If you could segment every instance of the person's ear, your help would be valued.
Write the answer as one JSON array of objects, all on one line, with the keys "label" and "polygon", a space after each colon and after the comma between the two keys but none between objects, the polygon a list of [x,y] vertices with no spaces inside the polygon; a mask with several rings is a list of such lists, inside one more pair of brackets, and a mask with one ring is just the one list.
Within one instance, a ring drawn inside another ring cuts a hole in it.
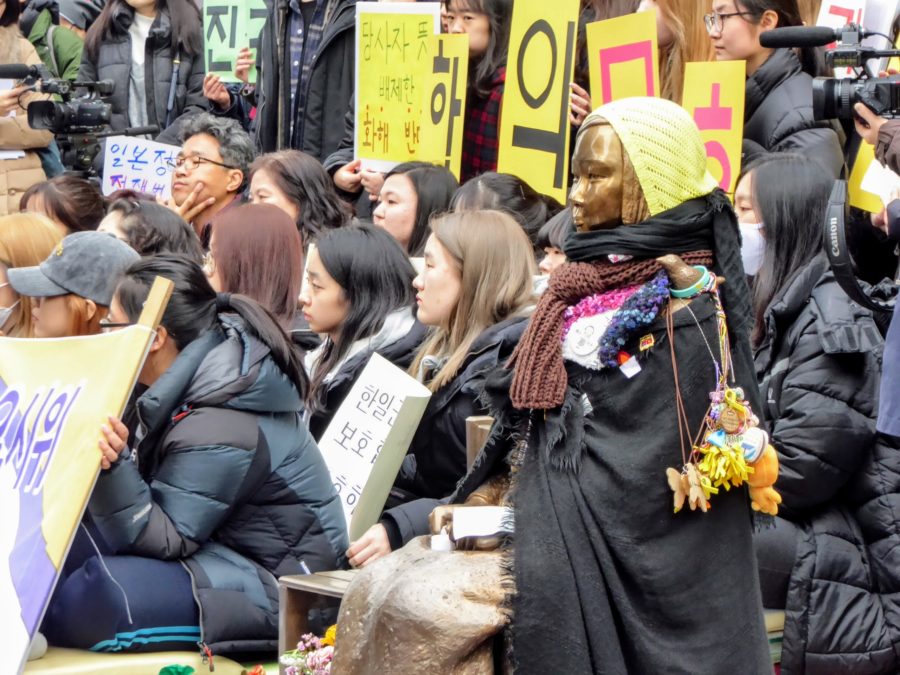
[{"label": "person's ear", "polygon": [[85,298],[85,317],[87,321],[93,320],[99,310],[97,305],[94,301]]},{"label": "person's ear", "polygon": [[233,169],[229,171],[229,176],[226,185],[226,191],[233,194],[239,190],[244,181],[244,172],[238,169]]},{"label": "person's ear", "polygon": [[149,353],[152,354],[159,351],[164,348],[171,338],[164,326],[160,325],[157,328],[149,349]]},{"label": "person's ear", "polygon": [[779,19],[776,11],[770,9],[763,12],[758,25],[762,31],[774,29],[778,27],[778,23]]}]

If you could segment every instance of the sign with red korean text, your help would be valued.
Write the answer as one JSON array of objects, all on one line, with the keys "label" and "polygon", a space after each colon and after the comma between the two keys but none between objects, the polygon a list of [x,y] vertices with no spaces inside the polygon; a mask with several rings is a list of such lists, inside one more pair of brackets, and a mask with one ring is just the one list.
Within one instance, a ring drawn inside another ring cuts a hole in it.
[{"label": "sign with red korean text", "polygon": [[[862,25],[863,23],[866,0],[823,0],[818,15],[816,25],[837,29],[851,23]],[[843,78],[854,76],[853,70],[849,68],[834,68],[835,77]],[[825,48],[830,49],[834,47],[836,43],[832,43]]]},{"label": "sign with red korean text", "polygon": [[708,170],[726,192],[732,195],[740,170],[744,117],[745,85],[745,61],[694,62],[686,64],[684,81],[683,106],[692,116],[701,133],[707,156]]},{"label": "sign with red korean text", "polygon": [[468,34],[432,36],[429,42],[429,65],[425,77],[425,88],[426,104],[422,112],[421,125],[420,152],[419,159],[444,166],[459,180],[460,174],[465,115],[469,50]]},{"label": "sign with red korean text", "polygon": [[543,2],[516,2],[513,9],[505,85],[500,124],[498,171],[518,176],[536,190],[564,203],[566,199],[569,155],[570,125],[568,120],[570,83],[572,81],[580,0],[557,0],[551,12]]},{"label": "sign with red korean text", "polygon": [[432,36],[440,32],[440,2],[359,2],[356,9],[355,157],[362,160],[362,167],[384,172],[400,163],[418,159],[420,148],[420,123],[425,101],[425,76],[430,66],[428,44]]},{"label": "sign with red korean text", "polygon": [[592,103],[594,108],[611,101],[629,97],[659,95],[659,80],[657,30],[655,12],[649,11],[636,13],[588,24],[586,30]]}]

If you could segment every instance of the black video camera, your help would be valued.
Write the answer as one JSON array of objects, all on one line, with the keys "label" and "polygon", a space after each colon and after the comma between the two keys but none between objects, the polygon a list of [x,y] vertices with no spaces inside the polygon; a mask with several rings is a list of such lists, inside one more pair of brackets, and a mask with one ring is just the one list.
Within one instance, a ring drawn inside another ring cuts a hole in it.
[{"label": "black video camera", "polygon": [[775,48],[788,47],[795,48],[816,47],[838,42],[835,47],[824,52],[826,64],[832,68],[849,68],[858,69],[858,77],[841,79],[822,77],[815,78],[813,82],[813,108],[815,120],[837,119],[850,120],[854,118],[853,106],[858,102],[862,102],[876,114],[889,119],[900,118],[900,76],[877,77],[866,71],[868,60],[900,56],[900,50],[875,50],[860,44],[864,38],[880,34],[870,32],[855,24],[849,24],[838,29],[823,27],[790,27],[770,30],[760,34],[760,44],[765,47]]}]

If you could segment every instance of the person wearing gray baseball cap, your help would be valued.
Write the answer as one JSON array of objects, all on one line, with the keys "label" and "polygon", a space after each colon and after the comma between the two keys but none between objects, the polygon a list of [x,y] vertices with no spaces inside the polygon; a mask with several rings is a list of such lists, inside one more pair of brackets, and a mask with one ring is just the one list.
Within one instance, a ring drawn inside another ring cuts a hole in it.
[{"label": "person wearing gray baseball cap", "polygon": [[100,332],[119,278],[130,265],[139,259],[139,254],[110,234],[93,231],[75,232],[62,239],[45,261],[34,267],[15,268],[8,270],[9,283],[17,293],[34,299],[32,314],[35,337],[64,337],[95,334]]}]

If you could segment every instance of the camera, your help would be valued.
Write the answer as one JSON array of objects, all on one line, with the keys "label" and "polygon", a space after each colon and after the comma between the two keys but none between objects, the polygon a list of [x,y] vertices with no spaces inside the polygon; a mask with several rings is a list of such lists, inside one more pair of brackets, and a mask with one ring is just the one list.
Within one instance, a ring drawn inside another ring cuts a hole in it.
[{"label": "camera", "polygon": [[851,121],[854,117],[853,106],[860,101],[879,116],[891,119],[900,117],[900,76],[870,77],[863,68],[869,59],[895,55],[893,52],[872,50],[861,46],[861,39],[865,33],[855,25],[849,24],[840,30],[839,45],[825,52],[825,63],[832,68],[862,68],[861,75],[857,78],[838,79],[823,77],[815,78],[813,82],[813,108],[815,120],[838,119]]},{"label": "camera", "polygon": [[[70,100],[68,94],[63,94],[63,101],[34,101],[28,107],[28,123],[32,128],[49,130],[56,134],[87,133],[101,129],[109,124],[111,116],[111,105],[103,101],[101,97],[111,95],[115,84],[109,80],[95,83],[76,83],[75,87],[83,87],[89,91],[87,95]],[[52,80],[43,84],[39,90],[45,92],[54,91],[60,81]],[[62,81],[68,86],[68,82]]]}]

